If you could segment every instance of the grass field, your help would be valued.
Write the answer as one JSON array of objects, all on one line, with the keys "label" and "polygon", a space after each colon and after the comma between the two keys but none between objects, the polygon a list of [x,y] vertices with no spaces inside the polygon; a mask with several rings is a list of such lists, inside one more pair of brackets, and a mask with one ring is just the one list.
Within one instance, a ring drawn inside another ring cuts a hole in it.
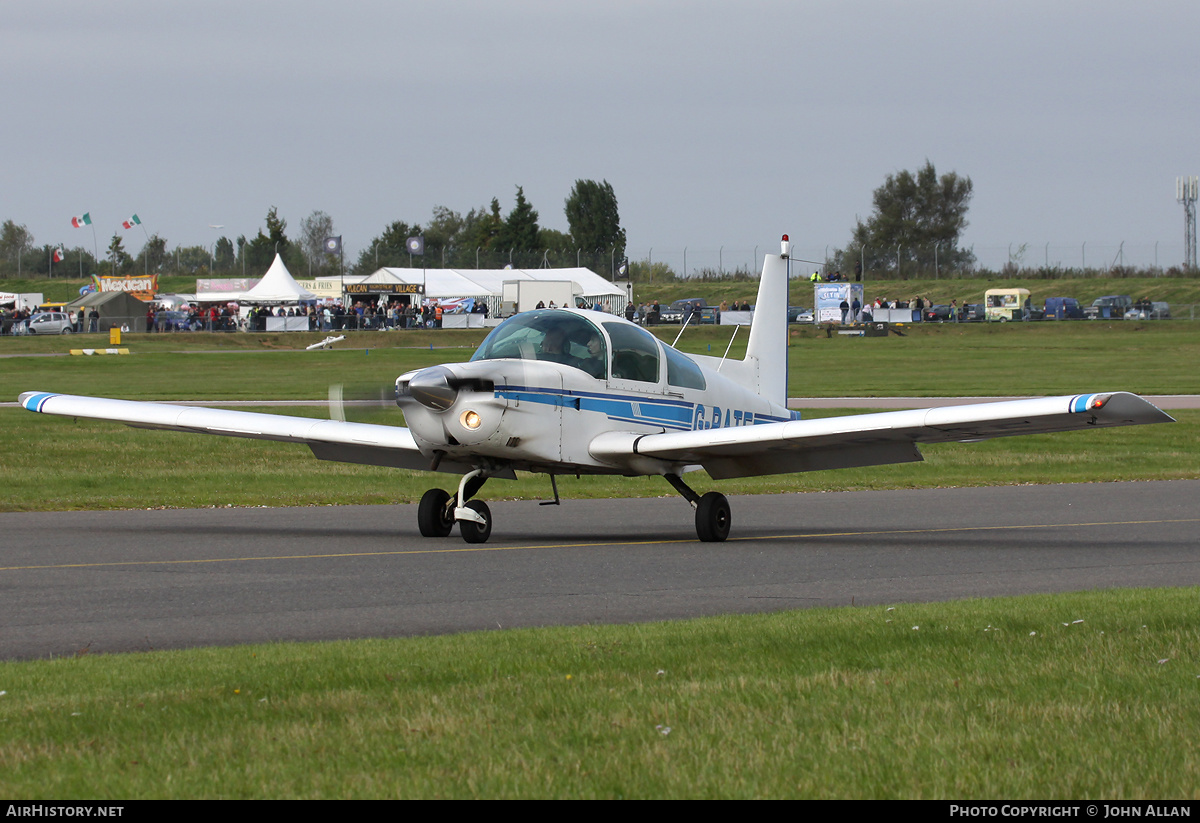
[{"label": "grass field", "polygon": [[0,794],[10,798],[518,798],[712,798],[1197,799],[1200,765],[1194,730],[1200,725],[1197,589],[1104,592],[886,607],[826,609],[667,623],[489,632],[447,637],[239,647],[0,664]]}]

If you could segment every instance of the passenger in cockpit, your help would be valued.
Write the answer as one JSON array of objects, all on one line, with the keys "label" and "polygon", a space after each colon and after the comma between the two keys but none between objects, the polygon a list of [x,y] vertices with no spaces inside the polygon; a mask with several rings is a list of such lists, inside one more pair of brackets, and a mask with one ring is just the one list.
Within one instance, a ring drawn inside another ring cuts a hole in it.
[{"label": "passenger in cockpit", "polygon": [[604,378],[606,374],[605,349],[602,338],[597,330],[590,329],[580,329],[576,333],[577,350],[581,349],[582,353],[573,359],[572,365],[582,370],[595,378]]}]

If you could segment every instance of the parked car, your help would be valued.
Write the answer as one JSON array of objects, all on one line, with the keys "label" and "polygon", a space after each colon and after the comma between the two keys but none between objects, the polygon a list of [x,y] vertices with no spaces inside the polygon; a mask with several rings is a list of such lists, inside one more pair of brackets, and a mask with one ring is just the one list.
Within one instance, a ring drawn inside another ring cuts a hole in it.
[{"label": "parked car", "polygon": [[[686,311],[687,304],[691,303],[694,309],[701,309],[709,306],[704,298],[687,298],[674,301],[668,307],[661,309],[659,322],[679,324],[683,322]],[[693,322],[701,318],[693,318]]]},{"label": "parked car", "polygon": [[157,311],[155,323],[156,331],[164,332],[169,331],[188,331],[192,330],[191,320],[187,311]]},{"label": "parked car", "polygon": [[960,306],[960,320],[964,322],[983,322],[986,318],[986,311],[984,305],[980,303],[973,304],[965,303]]},{"label": "parked car", "polygon": [[948,322],[950,315],[950,306],[947,304],[935,304],[924,309],[923,314],[923,322]]},{"label": "parked car", "polygon": [[1125,312],[1124,319],[1129,320],[1147,320],[1170,319],[1169,303],[1161,301],[1141,301]]},{"label": "parked car", "polygon": [[788,323],[812,323],[814,319],[814,314],[812,309],[799,306],[788,306]]},{"label": "parked car", "polygon": [[27,322],[27,331],[31,334],[71,334],[74,330],[72,321],[69,314],[62,312],[52,311],[50,312],[40,312],[31,316]]},{"label": "parked car", "polygon": [[1133,307],[1133,299],[1128,295],[1109,295],[1095,299],[1091,306],[1085,309],[1085,314],[1088,319],[1121,319],[1127,311]]},{"label": "parked car", "polygon": [[1084,309],[1074,297],[1048,297],[1045,302],[1044,310],[1046,319],[1056,320],[1069,319],[1081,319],[1085,317]]}]

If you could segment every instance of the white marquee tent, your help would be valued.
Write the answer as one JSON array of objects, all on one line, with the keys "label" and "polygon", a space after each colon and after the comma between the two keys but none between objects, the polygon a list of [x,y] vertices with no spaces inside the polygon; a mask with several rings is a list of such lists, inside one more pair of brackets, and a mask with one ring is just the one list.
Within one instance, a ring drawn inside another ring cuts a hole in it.
[{"label": "white marquee tent", "polygon": [[586,268],[496,269],[429,269],[385,267],[378,270],[360,282],[368,284],[423,284],[426,298],[460,298],[465,297],[488,298],[494,314],[502,294],[503,282],[516,280],[571,281],[575,283],[581,296],[590,303],[600,302],[610,311],[619,312],[624,310],[627,293],[624,289]]}]

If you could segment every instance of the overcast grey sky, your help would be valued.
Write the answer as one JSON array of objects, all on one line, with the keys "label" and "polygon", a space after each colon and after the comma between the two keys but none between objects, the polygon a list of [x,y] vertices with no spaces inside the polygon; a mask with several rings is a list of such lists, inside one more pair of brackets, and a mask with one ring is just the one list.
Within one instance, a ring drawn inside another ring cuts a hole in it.
[{"label": "overcast grey sky", "polygon": [[[520,184],[546,227],[567,230],[562,204],[576,179],[607,179],[615,188],[632,258],[645,258],[702,265],[723,246],[725,266],[748,263],[752,248],[771,249],[784,231],[809,255],[844,243],[886,175],[925,163],[973,178],[975,189],[965,241],[987,262],[997,250],[1028,242],[1028,261],[1101,264],[1125,241],[1126,261],[1152,263],[1155,242],[1163,266],[1183,261],[1183,210],[1173,199],[1176,176],[1200,173],[1196,48],[1200,6],[1195,0],[1131,3],[1100,0],[731,2],[514,0],[483,2],[148,0],[7,0],[0,25],[0,59],[9,92],[1,129],[6,156],[1,217],[26,224],[40,243],[91,244],[91,234],[69,228],[70,216],[89,210],[103,246],[120,220],[135,212],[173,247],[256,233],[274,204],[294,232],[313,209],[328,211],[353,254],[392,221],[425,222],[436,204],[464,212],[497,197],[506,213]],[[136,251],[145,240],[138,231],[125,244]]]}]

